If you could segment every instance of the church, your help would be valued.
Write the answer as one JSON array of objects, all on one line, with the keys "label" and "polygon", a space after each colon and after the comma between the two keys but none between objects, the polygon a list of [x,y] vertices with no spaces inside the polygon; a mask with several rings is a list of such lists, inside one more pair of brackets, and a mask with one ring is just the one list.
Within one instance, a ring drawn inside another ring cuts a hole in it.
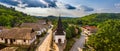
[{"label": "church", "polygon": [[66,40],[66,32],[64,31],[61,19],[61,17],[59,17],[57,27],[53,34],[54,34],[54,39],[55,43],[60,44],[64,44]]}]

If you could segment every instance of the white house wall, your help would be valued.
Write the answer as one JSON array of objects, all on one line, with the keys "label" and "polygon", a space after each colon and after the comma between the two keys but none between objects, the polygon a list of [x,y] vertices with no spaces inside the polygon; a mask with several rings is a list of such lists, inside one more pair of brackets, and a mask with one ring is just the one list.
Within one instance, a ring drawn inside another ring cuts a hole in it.
[{"label": "white house wall", "polygon": [[67,39],[65,39],[65,35],[55,35],[54,38],[55,42],[58,43],[58,40],[61,39],[61,43],[65,43],[63,42]]},{"label": "white house wall", "polygon": [[12,43],[14,44],[23,45],[29,45],[29,41],[27,40],[26,39],[24,43],[24,40],[14,40],[16,41]]},{"label": "white house wall", "polygon": [[38,35],[41,35],[43,33],[41,31],[37,31]]},{"label": "white house wall", "polygon": [[91,35],[92,33],[86,29],[82,29],[82,32],[88,35]]},{"label": "white house wall", "polygon": [[36,37],[35,37],[29,41],[30,43],[30,44],[34,42],[36,39]]},{"label": "white house wall", "polygon": [[45,28],[41,29],[40,31],[36,31],[38,34],[39,35],[43,34],[42,33],[47,31],[47,29]]},{"label": "white house wall", "polygon": [[0,38],[0,43],[4,43],[6,41],[4,39]]},{"label": "white house wall", "polygon": [[[14,42],[13,40],[13,44],[20,45],[30,45],[36,38],[36,37],[31,40],[25,40],[25,43],[24,40],[16,40],[16,38]],[[5,39],[2,40],[0,37],[0,43],[5,43]],[[8,43],[6,44],[10,44],[10,39],[7,39],[7,41]]]}]

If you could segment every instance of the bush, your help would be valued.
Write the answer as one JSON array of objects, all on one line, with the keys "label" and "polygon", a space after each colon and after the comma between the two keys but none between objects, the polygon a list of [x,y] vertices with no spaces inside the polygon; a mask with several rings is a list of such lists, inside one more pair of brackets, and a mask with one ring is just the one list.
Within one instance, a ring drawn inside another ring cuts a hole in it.
[{"label": "bush", "polygon": [[75,42],[75,40],[73,39],[68,39],[66,45],[66,49],[65,47],[64,51],[69,51],[72,47]]}]

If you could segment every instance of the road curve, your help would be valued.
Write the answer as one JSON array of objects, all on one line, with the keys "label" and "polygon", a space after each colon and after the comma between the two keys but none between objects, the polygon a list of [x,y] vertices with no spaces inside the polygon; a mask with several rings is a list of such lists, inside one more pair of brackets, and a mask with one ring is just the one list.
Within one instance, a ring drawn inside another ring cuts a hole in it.
[{"label": "road curve", "polygon": [[71,51],[83,51],[79,49],[82,49],[84,47],[85,41],[86,36],[83,34],[81,34],[81,38],[80,36],[79,40],[76,41],[70,50]]}]

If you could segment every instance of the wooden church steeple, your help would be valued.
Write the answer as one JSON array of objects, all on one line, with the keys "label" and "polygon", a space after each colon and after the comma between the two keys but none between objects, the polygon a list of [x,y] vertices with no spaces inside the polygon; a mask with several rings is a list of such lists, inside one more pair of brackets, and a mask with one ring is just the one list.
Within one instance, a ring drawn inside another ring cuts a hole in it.
[{"label": "wooden church steeple", "polygon": [[56,31],[55,35],[64,35],[64,31],[61,19],[60,15],[58,21],[58,22],[56,30],[57,32]]}]

